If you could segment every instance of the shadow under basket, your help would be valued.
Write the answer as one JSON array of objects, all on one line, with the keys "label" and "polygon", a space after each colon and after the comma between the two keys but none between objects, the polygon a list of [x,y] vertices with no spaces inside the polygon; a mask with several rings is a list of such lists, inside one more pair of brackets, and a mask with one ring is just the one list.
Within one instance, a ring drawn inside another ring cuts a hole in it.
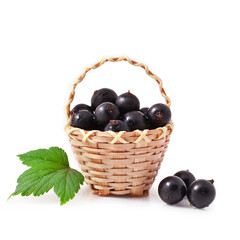
[{"label": "shadow under basket", "polygon": [[141,196],[147,194],[153,183],[163,160],[173,128],[173,123],[171,120],[166,126],[152,130],[136,130],[132,132],[124,132],[100,131],[96,130],[88,131],[70,126],[70,120],[71,116],[70,109],[70,105],[74,98],[76,85],[82,81],[88,71],[98,67],[108,61],[116,62],[122,60],[127,61],[133,65],[143,67],[147,74],[158,82],[161,93],[165,99],[168,106],[170,106],[170,100],[163,89],[161,79],[149,71],[146,65],[131,60],[127,57],[121,57],[119,58],[103,58],[100,62],[85,70],[83,74],[79,77],[77,82],[73,84],[73,89],[70,95],[66,109],[67,109],[68,122],[65,129],[70,139],[71,146],[77,160],[80,165],[81,169],[86,181],[93,192],[103,196],[112,194],[117,195],[130,195]]}]

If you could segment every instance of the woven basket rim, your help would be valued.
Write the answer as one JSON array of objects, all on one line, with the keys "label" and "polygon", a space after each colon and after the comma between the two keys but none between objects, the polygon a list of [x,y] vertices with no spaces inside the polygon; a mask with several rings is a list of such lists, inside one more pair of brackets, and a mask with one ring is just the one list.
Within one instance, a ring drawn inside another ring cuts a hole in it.
[{"label": "woven basket rim", "polygon": [[[140,131],[142,132],[147,130],[149,134],[150,133],[151,134],[157,132],[155,131],[161,130],[165,127],[168,127],[170,124],[173,128],[174,125],[172,119],[168,124],[162,127],[157,128],[153,129],[147,129],[141,130],[137,129],[133,131],[123,131],[124,133],[131,134],[135,134],[136,131]],[[91,130],[87,130],[76,127],[74,127],[70,125],[67,127],[71,129],[82,130],[86,132],[84,133],[90,133],[88,132],[95,131],[97,133],[105,133],[110,134],[108,133],[113,131],[108,131],[94,130],[96,129]],[[120,132],[115,132],[116,134]],[[108,135],[111,136],[113,135]]]},{"label": "woven basket rim", "polygon": [[[124,131],[118,132],[109,131],[93,130],[86,130],[69,125],[65,128],[69,136],[70,137],[74,138],[75,135],[79,135],[79,133],[82,137],[81,141],[85,142],[89,141],[92,142],[96,142],[91,140],[92,135],[93,136],[99,138],[105,138],[109,139],[109,143],[113,143],[112,144],[121,142],[122,143],[137,143],[141,141],[141,140],[145,140],[146,142],[150,142],[154,140],[160,139],[165,137],[167,132],[168,132],[167,136],[170,136],[173,130],[174,125],[172,121],[172,119],[168,124],[163,127],[155,128],[157,129],[152,129],[136,130],[129,132]],[[135,140],[130,140],[133,139]]]}]

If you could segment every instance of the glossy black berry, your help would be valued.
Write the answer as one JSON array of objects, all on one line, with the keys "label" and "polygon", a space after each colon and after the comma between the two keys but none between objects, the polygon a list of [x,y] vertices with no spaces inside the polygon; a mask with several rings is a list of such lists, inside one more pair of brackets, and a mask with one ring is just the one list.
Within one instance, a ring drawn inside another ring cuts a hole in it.
[{"label": "glossy black berry", "polygon": [[190,170],[181,170],[183,171],[179,171],[173,175],[176,176],[177,176],[181,178],[184,182],[187,188],[189,187],[192,182],[196,180],[195,176],[190,172],[188,171]]},{"label": "glossy black berry", "polygon": [[117,120],[120,115],[118,108],[113,103],[109,102],[104,102],[97,107],[95,111],[96,124],[97,124],[99,130],[103,130],[104,128],[110,120]]},{"label": "glossy black berry", "polygon": [[187,188],[186,190],[186,186],[182,179],[176,176],[171,176],[164,178],[160,183],[158,187],[158,193],[161,199],[168,204],[174,204],[178,203],[183,199],[186,194]]},{"label": "glossy black berry", "polygon": [[147,115],[149,119],[150,128],[153,129],[164,126],[170,121],[171,117],[171,112],[168,106],[164,104],[159,103],[154,105],[153,105],[148,111]]},{"label": "glossy black berry", "polygon": [[79,110],[79,111],[73,114],[71,118],[71,126],[76,127],[87,130],[92,130],[94,127],[94,114],[91,112],[87,110]]},{"label": "glossy black berry", "polygon": [[73,114],[81,110],[87,110],[91,112],[92,112],[92,111],[91,107],[85,104],[80,104],[76,105],[71,111],[71,114]]},{"label": "glossy black berry", "polygon": [[135,111],[139,110],[140,104],[140,103],[137,97],[129,91],[126,93],[122,94],[117,98],[115,103],[119,110],[121,114],[124,114],[131,111]]},{"label": "glossy black berry", "polygon": [[197,208],[202,208],[207,207],[212,203],[215,198],[216,194],[216,192],[215,188],[213,184],[214,181],[213,180],[207,181],[209,180],[200,179],[195,181],[189,186],[189,187],[187,191],[187,197],[190,203]]},{"label": "glossy black berry", "polygon": [[147,129],[147,120],[143,113],[139,111],[131,111],[133,112],[129,112],[124,115],[124,121],[129,127],[131,131],[138,129],[138,130],[142,130]]},{"label": "glossy black berry", "polygon": [[130,131],[130,130],[127,124],[124,122],[120,120],[110,120],[109,122],[104,129],[104,131],[108,131],[110,130],[115,132],[124,131],[128,131],[126,132]]},{"label": "glossy black berry", "polygon": [[120,115],[118,119],[122,121],[124,121],[124,115]]},{"label": "glossy black berry", "polygon": [[93,95],[91,99],[91,106],[94,111],[100,104],[104,102],[108,102],[115,103],[116,99],[117,99],[117,95],[113,90],[106,88],[101,88],[103,89],[96,90]]},{"label": "glossy black berry", "polygon": [[146,117],[149,109],[148,107],[147,107],[143,107],[145,108],[141,108],[140,110]]}]

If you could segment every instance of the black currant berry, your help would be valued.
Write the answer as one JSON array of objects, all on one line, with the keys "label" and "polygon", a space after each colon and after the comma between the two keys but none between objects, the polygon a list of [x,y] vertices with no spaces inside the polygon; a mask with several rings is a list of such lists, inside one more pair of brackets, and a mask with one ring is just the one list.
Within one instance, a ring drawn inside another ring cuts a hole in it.
[{"label": "black currant berry", "polygon": [[79,111],[80,110],[87,110],[91,112],[92,112],[92,111],[91,107],[85,104],[79,104],[75,106],[71,111],[72,115],[73,114]]},{"label": "black currant berry", "polygon": [[177,176],[181,178],[184,182],[187,188],[189,187],[192,182],[196,180],[195,176],[190,172],[188,171],[190,170],[181,170],[183,171],[179,171],[173,175],[176,176]]},{"label": "black currant berry", "polygon": [[91,112],[87,110],[79,110],[79,111],[73,114],[71,118],[71,126],[76,127],[87,130],[92,130],[94,127],[94,114]]},{"label": "black currant berry", "polygon": [[110,120],[109,122],[104,129],[104,131],[108,131],[110,130],[116,132],[122,131],[126,131],[129,132],[130,130],[127,124],[124,122],[120,120]]},{"label": "black currant berry", "polygon": [[126,93],[122,94],[117,98],[115,103],[119,110],[121,114],[124,114],[131,111],[135,111],[139,110],[140,104],[140,103],[137,97],[129,91]]},{"label": "black currant berry", "polygon": [[139,111],[131,111],[133,112],[129,112],[124,115],[124,121],[129,127],[131,131],[138,129],[138,130],[142,130],[147,129],[147,120],[143,113]]},{"label": "black currant berry", "polygon": [[213,180],[207,181],[209,180],[200,179],[195,181],[189,186],[189,187],[187,191],[187,197],[190,203],[197,208],[202,208],[207,207],[212,203],[215,198],[216,194],[216,192],[215,188],[213,184],[214,181]]},{"label": "black currant berry", "polygon": [[105,102],[103,103],[102,103],[96,108],[95,113],[96,123],[99,129],[99,130],[103,130],[107,123],[111,120],[117,120],[120,115],[118,108],[113,103],[109,102]]},{"label": "black currant berry", "polygon": [[147,115],[149,119],[150,128],[153,129],[164,126],[170,121],[171,117],[171,112],[168,106],[164,104],[159,103],[154,105],[153,105],[148,111]]},{"label": "black currant berry", "polygon": [[101,88],[103,89],[96,90],[93,95],[91,99],[91,106],[94,111],[100,104],[104,102],[108,102],[115,103],[116,99],[117,99],[117,95],[113,90],[106,88]]},{"label": "black currant berry", "polygon": [[145,108],[141,108],[140,110],[146,117],[147,115],[147,113],[149,109],[148,107],[143,107]]},{"label": "black currant berry", "polygon": [[186,194],[187,188],[186,190],[186,186],[182,179],[176,176],[171,176],[164,178],[160,183],[158,187],[158,193],[161,199],[168,204],[174,204],[178,203],[183,199]]},{"label": "black currant berry", "polygon": [[118,118],[119,120],[124,121],[124,115],[120,115]]}]

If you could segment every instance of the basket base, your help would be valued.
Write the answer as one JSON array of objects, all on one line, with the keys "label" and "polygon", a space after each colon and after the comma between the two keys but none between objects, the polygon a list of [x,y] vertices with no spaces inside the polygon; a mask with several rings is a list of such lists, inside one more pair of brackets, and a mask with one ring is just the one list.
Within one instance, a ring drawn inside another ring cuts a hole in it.
[{"label": "basket base", "polygon": [[149,191],[152,185],[148,185],[143,188],[144,187],[137,187],[133,188],[130,190],[125,190],[117,191],[106,189],[98,189],[100,190],[94,189],[94,187],[90,184],[89,186],[91,190],[94,194],[98,194],[100,196],[110,196],[108,195],[122,196],[126,195],[131,196],[147,196],[149,195]]},{"label": "basket base", "polygon": [[143,192],[139,192],[136,194],[130,193],[132,192],[128,193],[119,192],[111,193],[107,193],[103,190],[104,191],[93,192],[93,193],[98,195],[99,196],[104,197],[115,196],[113,195],[118,196],[125,196],[138,197],[142,197],[149,196],[149,190],[144,190]]}]

